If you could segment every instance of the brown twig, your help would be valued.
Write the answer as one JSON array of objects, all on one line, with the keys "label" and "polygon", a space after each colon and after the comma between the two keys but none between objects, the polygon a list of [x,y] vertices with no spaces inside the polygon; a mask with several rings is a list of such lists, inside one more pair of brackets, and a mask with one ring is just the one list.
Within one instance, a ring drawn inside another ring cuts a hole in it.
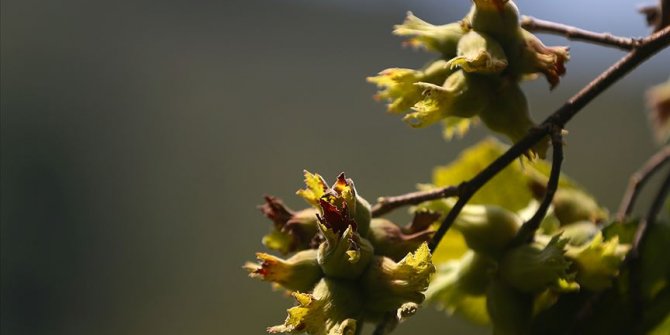
[{"label": "brown twig", "polygon": [[552,202],[557,189],[561,170],[561,165],[564,157],[563,152],[562,128],[555,127],[551,130],[553,150],[552,163],[550,175],[543,200],[537,210],[531,218],[523,224],[515,237],[510,244],[510,246],[517,246],[532,241],[535,234],[546,214],[548,209]]},{"label": "brown twig", "polygon": [[459,189],[462,189],[459,199],[442,223],[429,244],[430,251],[434,251],[444,235],[449,229],[467,201],[486,183],[509,164],[526,152],[547,135],[556,127],[563,128],[579,111],[596,97],[640,64],[670,44],[670,26],[643,39],[642,39],[639,46],[631,51],[588,84],[545,120],[535,130],[530,132],[473,178],[459,185]]},{"label": "brown twig", "polygon": [[613,35],[609,33],[598,33],[559,23],[543,20],[528,16],[523,16],[521,20],[521,24],[524,29],[531,31],[549,33],[560,35],[569,39],[589,42],[605,46],[614,47],[625,50],[631,50],[639,46],[641,42],[640,39],[621,37]]},{"label": "brown twig", "polygon": [[423,202],[432,200],[457,196],[461,193],[458,187],[446,187],[433,190],[408,193],[403,195],[386,197],[379,198],[376,204],[372,206],[371,211],[373,217],[379,217],[399,207],[419,204]]},{"label": "brown twig", "polygon": [[617,215],[618,220],[622,221],[631,214],[636,200],[641,190],[649,179],[666,163],[670,161],[670,145],[668,145],[655,154],[644,164],[642,168],[635,172],[630,178],[628,186],[625,192],[618,210]]}]

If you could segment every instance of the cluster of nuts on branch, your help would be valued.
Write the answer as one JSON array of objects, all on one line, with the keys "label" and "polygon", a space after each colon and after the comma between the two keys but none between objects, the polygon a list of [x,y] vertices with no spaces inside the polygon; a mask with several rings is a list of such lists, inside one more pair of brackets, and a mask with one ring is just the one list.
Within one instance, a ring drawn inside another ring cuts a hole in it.
[{"label": "cluster of nuts on branch", "polygon": [[[352,181],[340,175],[332,187],[328,187],[320,175],[304,172],[307,188],[297,191],[313,207],[297,212],[289,211],[278,198],[268,197],[260,210],[275,223],[273,229],[262,241],[269,248],[292,256],[284,259],[264,253],[257,253],[259,262],[244,265],[251,277],[271,282],[277,287],[287,290],[299,303],[290,309],[284,324],[268,328],[270,333],[353,334],[362,322],[378,322],[392,314],[397,322],[412,315],[424,300],[424,292],[429,301],[452,312],[477,308],[467,305],[478,299],[486,305],[486,321],[490,321],[498,334],[523,334],[528,332],[533,316],[556,303],[561,294],[584,289],[593,292],[601,291],[611,286],[629,246],[619,243],[616,236],[605,240],[598,224],[606,220],[607,214],[593,199],[578,189],[560,188],[532,243],[511,245],[523,222],[536,210],[537,200],[518,213],[495,205],[466,205],[452,227],[463,237],[468,250],[459,258],[437,264],[437,274],[426,242],[431,236],[436,222],[450,211],[454,203],[452,199],[443,199],[425,203],[416,208],[413,222],[403,228],[382,218],[371,218],[369,204],[357,194]],[[535,181],[531,188],[541,197],[543,184]]]},{"label": "cluster of nuts on branch", "polygon": [[[407,113],[402,119],[414,127],[424,127],[442,120],[445,127],[445,134],[449,139],[456,132],[464,133],[476,116],[490,129],[506,136],[514,142],[518,141],[535,125],[529,115],[529,107],[524,93],[519,86],[520,80],[536,78],[541,72],[553,88],[559,83],[559,77],[565,73],[564,63],[569,59],[568,49],[564,47],[546,47],[536,36],[520,27],[518,8],[511,0],[475,0],[471,10],[462,21],[444,25],[432,25],[416,17],[410,13],[403,24],[396,26],[394,33],[401,36],[412,36],[407,44],[439,53],[441,57],[418,70],[399,68],[389,68],[367,79],[381,88],[377,98],[389,101],[388,110],[394,113]],[[544,156],[548,145],[547,139],[536,146],[530,154]]]},{"label": "cluster of nuts on branch", "polygon": [[430,276],[435,271],[426,242],[432,233],[429,226],[436,218],[429,214],[418,214],[413,222],[404,228],[384,219],[371,219],[370,204],[357,194],[352,181],[341,174],[333,186],[329,188],[321,176],[305,172],[306,189],[299,190],[298,194],[314,207],[297,212],[290,211],[277,198],[267,197],[266,202],[261,208],[265,215],[274,222],[274,230],[262,240],[268,248],[285,253],[294,253],[289,259],[283,259],[264,253],[257,253],[259,263],[247,263],[245,267],[253,277],[269,281],[290,292],[298,302],[298,306],[290,308],[284,324],[268,328],[270,333],[348,334],[353,334],[363,321],[376,322],[392,314],[398,320],[413,315],[424,298],[423,292],[428,288]]},{"label": "cluster of nuts on branch", "polygon": [[[450,312],[462,312],[468,317],[469,304],[478,301],[486,306],[487,315],[470,317],[475,321],[492,322],[495,334],[529,334],[533,317],[554,305],[562,294],[582,290],[598,292],[609,288],[618,274],[621,262],[629,249],[629,244],[620,244],[617,236],[605,240],[599,225],[607,219],[607,213],[591,198],[581,190],[564,188],[558,190],[549,212],[542,222],[531,243],[513,244],[523,222],[536,211],[538,204],[535,199],[524,209],[517,213],[501,207],[492,205],[466,205],[452,227],[462,235],[469,250],[461,258],[437,265],[437,273],[426,294],[429,300]],[[453,200],[445,199],[422,205],[446,214],[453,205]],[[544,184],[532,182],[532,188],[536,190]]]},{"label": "cluster of nuts on branch", "polygon": [[[521,227],[536,211],[546,191],[544,181],[531,180],[528,192],[536,197],[523,211],[530,194],[515,208],[480,203],[465,205],[455,220],[451,234],[456,234],[464,246],[458,255],[438,261],[426,245],[436,227],[454,206],[453,198],[425,202],[414,208],[414,221],[403,228],[385,219],[371,217],[370,205],[356,192],[353,182],[342,175],[329,187],[320,175],[305,172],[306,188],[296,192],[312,206],[297,212],[290,211],[278,198],[268,197],[261,210],[274,224],[273,230],[262,239],[266,247],[289,256],[285,259],[265,253],[257,253],[258,262],[244,265],[251,277],[267,281],[288,292],[297,300],[297,306],[290,308],[284,324],[267,328],[270,333],[305,333],[319,335],[352,335],[358,332],[363,322],[391,321],[391,326],[414,313],[425,299],[452,312],[456,311],[479,321],[492,323],[496,334],[529,334],[533,317],[556,305],[561,295],[579,290],[599,292],[611,286],[629,246],[620,243],[616,235],[606,237],[599,225],[607,220],[607,213],[589,196],[578,188],[562,187],[557,190],[548,212],[530,241],[518,241]],[[531,33],[521,28],[516,4],[507,0],[475,0],[471,10],[460,22],[437,26],[427,23],[410,14],[404,23],[396,27],[395,34],[411,37],[409,44],[439,53],[441,57],[419,70],[391,68],[368,80],[380,86],[378,98],[388,100],[388,111],[406,114],[403,119],[415,128],[442,121],[448,137],[465,131],[473,120],[479,119],[490,129],[517,142],[535,126],[530,117],[526,98],[519,85],[520,81],[543,74],[553,89],[565,71],[564,63],[570,58],[566,47],[546,47]],[[547,138],[537,144],[527,155],[544,157],[548,144]]]}]

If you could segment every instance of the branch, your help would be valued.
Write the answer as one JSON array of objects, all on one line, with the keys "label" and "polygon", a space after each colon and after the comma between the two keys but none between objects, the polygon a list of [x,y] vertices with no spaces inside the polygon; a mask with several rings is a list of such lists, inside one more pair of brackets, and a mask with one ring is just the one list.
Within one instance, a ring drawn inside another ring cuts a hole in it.
[{"label": "branch", "polygon": [[372,206],[371,211],[373,217],[379,217],[399,207],[419,204],[426,201],[458,196],[461,192],[459,187],[446,187],[438,189],[426,191],[414,192],[398,196],[384,197],[380,197],[375,205]]},{"label": "branch", "polygon": [[463,183],[459,187],[462,191],[457,202],[442,223],[429,244],[429,248],[434,251],[441,240],[467,202],[482,186],[513,161],[519,157],[551,132],[556,127],[562,128],[584,107],[596,97],[640,64],[670,44],[670,26],[643,39],[642,39],[639,46],[631,51],[588,84],[540,124],[535,130],[531,131],[472,179]]},{"label": "branch", "polygon": [[622,221],[631,214],[634,205],[641,190],[649,179],[666,163],[670,161],[670,145],[668,145],[655,154],[644,164],[642,168],[635,172],[630,178],[628,186],[625,192],[618,210],[617,215],[618,220]]},{"label": "branch", "polygon": [[547,185],[547,190],[541,203],[534,215],[528,221],[523,224],[514,239],[510,244],[512,246],[517,246],[532,241],[535,234],[546,214],[548,209],[552,202],[556,191],[557,191],[563,157],[563,150],[562,129],[555,127],[552,131],[552,137],[553,153],[551,170],[549,179]]},{"label": "branch", "polygon": [[614,47],[625,50],[631,50],[639,46],[641,42],[641,39],[628,38],[616,36],[609,33],[598,33],[559,23],[542,20],[528,16],[523,16],[521,20],[521,24],[523,28],[530,31],[550,33],[563,36],[569,39],[589,42],[605,46]]}]

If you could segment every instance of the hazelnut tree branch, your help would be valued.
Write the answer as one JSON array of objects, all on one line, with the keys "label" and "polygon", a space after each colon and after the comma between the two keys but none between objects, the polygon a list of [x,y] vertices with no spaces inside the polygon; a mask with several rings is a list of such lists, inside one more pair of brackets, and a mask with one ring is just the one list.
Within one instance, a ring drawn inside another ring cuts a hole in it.
[{"label": "hazelnut tree branch", "polygon": [[630,178],[628,186],[625,192],[618,210],[617,215],[618,220],[622,221],[630,215],[640,192],[646,183],[662,166],[670,161],[670,145],[667,145],[655,154],[644,164],[642,168],[635,172]]},{"label": "hazelnut tree branch", "polygon": [[554,127],[551,131],[553,150],[552,163],[550,175],[547,185],[546,192],[540,205],[532,217],[522,225],[515,238],[511,241],[510,246],[517,246],[532,241],[535,234],[546,214],[548,209],[552,202],[557,189],[560,175],[562,162],[564,157],[563,152],[562,128]]},{"label": "hazelnut tree branch", "polygon": [[613,47],[625,50],[631,50],[639,46],[641,39],[621,37],[613,35],[609,33],[598,33],[559,23],[539,19],[529,16],[523,16],[521,20],[521,24],[524,29],[531,31],[555,34],[560,35],[572,40],[583,41],[606,46]]},{"label": "hazelnut tree branch", "polygon": [[640,45],[628,53],[622,58],[602,73],[566,102],[557,110],[547,118],[537,127],[520,140],[473,178],[462,183],[457,187],[462,190],[457,202],[439,227],[429,245],[430,250],[434,251],[445,234],[451,226],[463,207],[469,200],[482,186],[513,161],[529,150],[552,131],[556,127],[562,128],[584,107],[600,94],[643,62],[670,44],[670,27],[667,27],[641,40]]},{"label": "hazelnut tree branch", "polygon": [[379,217],[399,207],[419,204],[423,202],[437,199],[458,196],[461,192],[459,187],[450,186],[433,190],[408,193],[403,195],[386,197],[380,197],[375,205],[372,206],[371,211],[373,217]]}]

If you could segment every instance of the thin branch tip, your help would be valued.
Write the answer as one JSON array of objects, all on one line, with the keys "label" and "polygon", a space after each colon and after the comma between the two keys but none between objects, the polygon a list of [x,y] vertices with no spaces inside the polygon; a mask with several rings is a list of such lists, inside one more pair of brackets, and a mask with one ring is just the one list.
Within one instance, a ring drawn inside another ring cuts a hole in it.
[{"label": "thin branch tip", "polygon": [[641,39],[631,38],[616,36],[610,33],[599,33],[590,31],[560,23],[543,20],[528,16],[523,16],[521,20],[521,24],[524,29],[531,31],[549,33],[563,36],[569,39],[579,41],[588,42],[604,46],[614,47],[625,50],[631,50],[637,47],[642,43]]}]

